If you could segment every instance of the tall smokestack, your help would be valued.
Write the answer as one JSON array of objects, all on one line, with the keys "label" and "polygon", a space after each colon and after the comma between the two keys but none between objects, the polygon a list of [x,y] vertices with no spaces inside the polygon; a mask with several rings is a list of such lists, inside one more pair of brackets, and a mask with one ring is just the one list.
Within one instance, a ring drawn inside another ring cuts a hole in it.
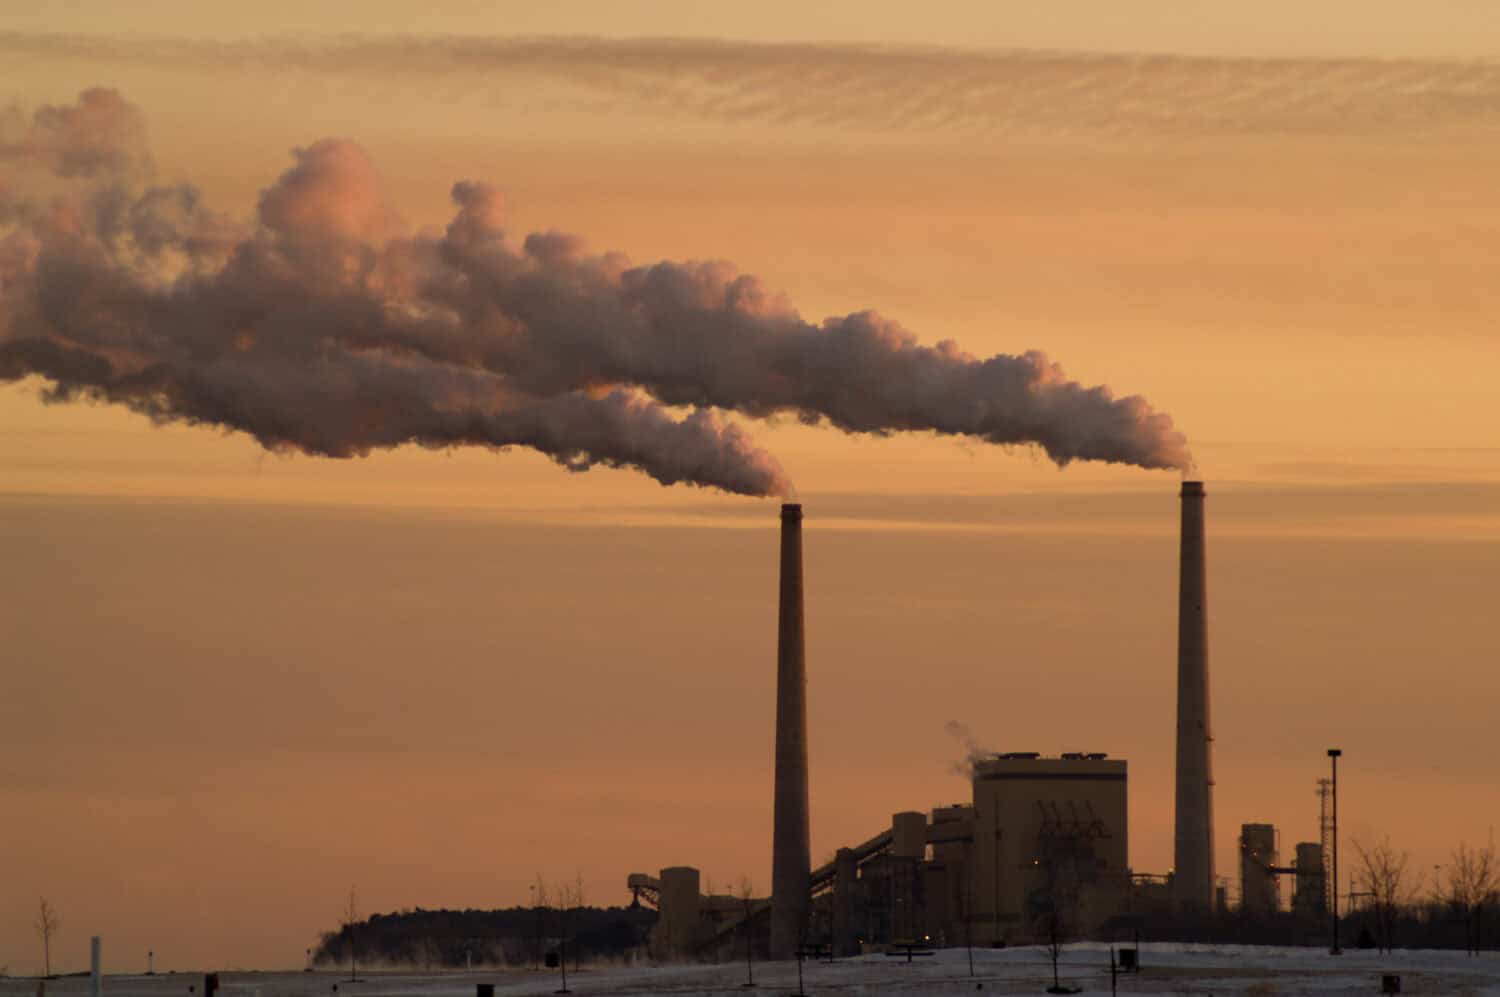
[{"label": "tall smokestack", "polygon": [[801,527],[802,509],[801,504],[783,504],[782,511],[775,763],[772,891],[770,946],[772,958],[792,958],[803,941],[808,915],[811,860],[810,849],[807,732]]},{"label": "tall smokestack", "polygon": [[1211,757],[1211,734],[1209,710],[1204,513],[1205,493],[1202,481],[1184,481],[1181,492],[1182,504],[1178,668],[1175,846],[1175,897],[1182,908],[1212,909],[1215,892]]}]

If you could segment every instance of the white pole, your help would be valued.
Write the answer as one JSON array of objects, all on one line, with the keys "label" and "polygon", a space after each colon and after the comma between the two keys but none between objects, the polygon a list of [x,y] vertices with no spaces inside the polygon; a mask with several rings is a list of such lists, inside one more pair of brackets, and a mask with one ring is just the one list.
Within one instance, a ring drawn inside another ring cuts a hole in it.
[{"label": "white pole", "polygon": [[91,966],[90,997],[102,997],[101,940],[99,936],[92,936],[91,941]]}]

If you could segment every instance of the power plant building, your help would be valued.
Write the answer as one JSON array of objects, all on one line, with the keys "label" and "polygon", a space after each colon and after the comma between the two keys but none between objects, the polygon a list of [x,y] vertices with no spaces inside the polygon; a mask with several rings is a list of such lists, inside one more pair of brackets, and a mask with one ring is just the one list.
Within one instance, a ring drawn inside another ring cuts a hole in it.
[{"label": "power plant building", "polygon": [[1098,753],[1073,753],[1055,759],[1015,753],[980,762],[974,772],[975,837],[972,852],[976,864],[968,888],[973,892],[977,939],[987,944],[1037,937],[1051,931],[1050,919],[1059,918],[1066,934],[1089,928],[1120,912],[1129,893],[1126,763]]},{"label": "power plant building", "polygon": [[[1049,759],[1034,753],[1007,753],[977,762],[972,773],[973,802],[937,808],[928,813],[909,811],[894,814],[890,825],[858,844],[838,849],[832,861],[810,871],[807,940],[829,944],[834,955],[854,955],[869,946],[907,943],[937,945],[1019,943],[1046,937],[1054,922],[1065,935],[1085,933],[1125,910],[1130,893],[1127,821],[1127,765],[1099,753],[1071,753]],[[700,955],[738,943],[764,900],[739,912],[722,898],[691,896],[675,886],[696,870],[663,869],[659,881],[636,873],[632,884],[660,885],[660,919],[654,943],[686,955]],[[771,929],[775,928],[775,896],[769,905]]]},{"label": "power plant building", "polygon": [[[1128,864],[1127,763],[1098,752],[1067,753],[1054,757],[1019,751],[982,758],[972,766],[972,800],[930,810],[895,813],[889,827],[837,851],[830,862],[811,868],[801,506],[790,502],[781,509],[771,897],[765,900],[700,895],[692,867],[664,868],[658,878],[634,873],[629,882],[637,895],[659,900],[661,917],[654,943],[681,955],[703,954],[758,937],[773,958],[788,958],[810,945],[827,945],[836,956],[854,954],[871,944],[995,945],[1085,934],[1140,903],[1159,908],[1167,899],[1185,912],[1209,912],[1222,891],[1215,874],[1206,584],[1205,491],[1201,480],[1182,483],[1177,668],[1174,870],[1168,877],[1133,876]],[[1278,869],[1274,828],[1246,824],[1241,853],[1241,900],[1246,910],[1275,911],[1279,905],[1276,874],[1297,873],[1294,907],[1310,911],[1323,882],[1322,866],[1299,844],[1295,869]]]}]

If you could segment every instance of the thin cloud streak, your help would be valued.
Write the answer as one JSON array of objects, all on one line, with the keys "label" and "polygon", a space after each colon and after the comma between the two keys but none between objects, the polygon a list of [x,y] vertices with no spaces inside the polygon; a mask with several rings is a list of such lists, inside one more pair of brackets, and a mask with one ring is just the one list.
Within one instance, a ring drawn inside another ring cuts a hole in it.
[{"label": "thin cloud streak", "polygon": [[933,47],[578,37],[401,37],[277,38],[238,42],[168,39],[117,40],[92,36],[0,32],[0,54],[7,58],[129,63],[218,73],[230,70],[366,75],[378,81],[426,78],[473,93],[504,98],[511,83],[542,80],[571,89],[582,103],[603,109],[632,104],[716,121],[877,129],[952,129],[1074,135],[1134,135],[1175,138],[1303,134],[1390,137],[1450,130],[1489,132],[1500,130],[1500,63],[1484,60],[1317,58],[1242,58],[1017,50],[988,51]]}]

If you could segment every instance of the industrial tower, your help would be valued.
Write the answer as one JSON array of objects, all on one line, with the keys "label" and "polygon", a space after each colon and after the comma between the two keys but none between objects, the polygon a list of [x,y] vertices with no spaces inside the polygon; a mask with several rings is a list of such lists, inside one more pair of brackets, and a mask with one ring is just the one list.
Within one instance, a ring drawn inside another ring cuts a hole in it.
[{"label": "industrial tower", "polygon": [[1182,504],[1179,615],[1176,755],[1174,896],[1182,908],[1207,911],[1213,908],[1216,881],[1214,865],[1210,709],[1208,670],[1204,512],[1205,492],[1202,481],[1183,481],[1181,493]]},{"label": "industrial tower", "polygon": [[782,506],[776,712],[776,725],[770,954],[773,959],[792,958],[803,943],[808,921],[810,875],[811,871],[805,656],[801,533],[802,505],[789,503]]}]

